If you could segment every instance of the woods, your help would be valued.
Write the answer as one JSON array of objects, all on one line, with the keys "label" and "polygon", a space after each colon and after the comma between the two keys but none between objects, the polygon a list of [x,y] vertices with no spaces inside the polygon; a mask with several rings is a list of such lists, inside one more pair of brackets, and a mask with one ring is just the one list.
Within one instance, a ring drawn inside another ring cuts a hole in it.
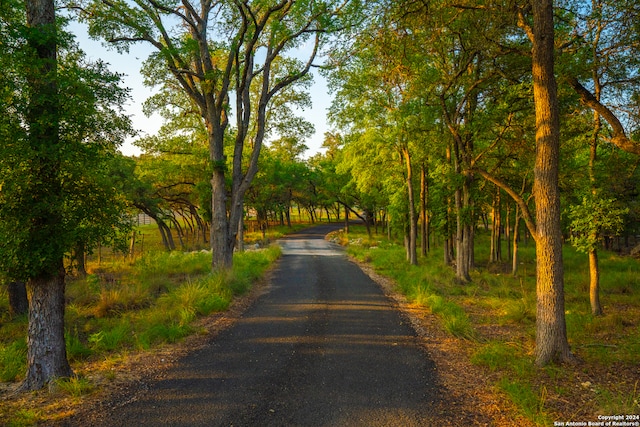
[{"label": "woods", "polygon": [[[84,257],[103,245],[125,251],[137,240],[131,219],[141,211],[154,220],[166,251],[210,247],[213,273],[232,267],[234,251],[243,249],[244,220],[252,217],[261,228],[271,221],[290,226],[292,213],[306,213],[311,220],[361,218],[370,236],[380,233],[403,242],[407,264],[416,265],[436,256],[455,273],[455,284],[463,290],[478,270],[503,269],[518,277],[518,244],[530,236],[536,246],[536,365],[578,362],[569,345],[565,315],[563,245],[572,244],[589,259],[590,283],[586,299],[594,316],[607,315],[601,293],[598,252],[616,238],[627,242],[616,247],[629,251],[638,233],[638,164],[640,9],[634,1],[436,2],[281,1],[235,2],[82,1],[65,4],[70,16],[56,16],[53,2],[31,0],[2,4],[3,115],[0,119],[0,260],[2,284],[25,282],[29,295],[28,369],[22,388],[37,389],[56,378],[72,376],[65,351],[65,276],[85,273]],[[144,154],[128,159],[116,149],[136,132],[121,108],[129,96],[120,75],[111,73],[105,63],[88,61],[65,28],[68,19],[78,19],[88,26],[90,35],[124,52],[133,44],[147,44],[152,50],[141,72],[149,86],[158,89],[145,103],[146,111],[163,117],[159,133],[134,140]],[[320,95],[308,93],[316,70],[320,69],[335,96],[328,115],[334,129],[325,135],[323,149],[306,156],[306,145],[314,126],[298,114]],[[476,241],[479,233],[490,233],[490,258],[477,258]]]}]

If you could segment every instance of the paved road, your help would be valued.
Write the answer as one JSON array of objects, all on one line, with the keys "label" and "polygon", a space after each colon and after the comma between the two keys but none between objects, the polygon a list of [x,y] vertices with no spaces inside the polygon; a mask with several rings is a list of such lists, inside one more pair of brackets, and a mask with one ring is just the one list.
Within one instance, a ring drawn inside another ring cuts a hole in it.
[{"label": "paved road", "polygon": [[378,287],[354,264],[347,260],[341,248],[324,240],[323,236],[335,226],[326,225],[310,229],[282,240],[283,256],[274,274],[269,292],[259,297],[237,322],[202,349],[192,353],[129,403],[102,417],[104,426],[422,426],[439,425],[430,415],[440,399],[433,363],[421,348],[411,327],[387,300]]}]

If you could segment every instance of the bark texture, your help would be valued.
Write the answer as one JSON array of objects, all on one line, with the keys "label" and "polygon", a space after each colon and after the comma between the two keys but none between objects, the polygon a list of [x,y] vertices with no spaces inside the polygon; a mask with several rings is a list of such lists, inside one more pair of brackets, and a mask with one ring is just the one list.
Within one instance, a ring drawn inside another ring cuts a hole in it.
[{"label": "bark texture", "polygon": [[415,207],[414,194],[412,180],[413,182],[413,172],[411,163],[411,159],[408,147],[404,146],[402,150],[403,157],[405,162],[406,172],[406,183],[408,195],[409,229],[407,251],[407,256],[408,260],[411,265],[418,265],[417,256],[417,221]]},{"label": "bark texture", "polygon": [[536,211],[536,227],[537,317],[535,361],[537,365],[542,366],[554,361],[563,362],[573,360],[567,340],[564,305],[564,293],[562,243],[560,220],[560,198],[558,180],[559,154],[559,114],[557,96],[557,87],[554,71],[554,43],[553,0],[548,0],[532,1],[534,23],[533,32],[532,64],[536,121],[536,157],[534,173],[534,192]]},{"label": "bark texture", "polygon": [[67,359],[64,332],[64,309],[65,275],[64,268],[61,262],[57,274],[51,275],[44,275],[32,279],[26,284],[29,298],[29,314],[27,364],[27,375],[21,386],[22,390],[35,390],[39,389],[56,378],[69,377],[73,374]]}]

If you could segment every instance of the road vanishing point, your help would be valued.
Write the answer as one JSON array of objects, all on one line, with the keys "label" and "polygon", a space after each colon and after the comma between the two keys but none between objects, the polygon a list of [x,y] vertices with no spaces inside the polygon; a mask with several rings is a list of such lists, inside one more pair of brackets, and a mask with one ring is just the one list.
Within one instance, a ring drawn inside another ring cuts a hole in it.
[{"label": "road vanishing point", "polygon": [[[349,260],[340,246],[325,240],[326,233],[341,227],[336,224],[326,224],[308,229],[280,240],[283,254],[272,273],[269,286],[232,325],[209,340],[207,344],[189,353],[143,388],[122,402],[112,402],[102,407],[99,414],[92,414],[91,425],[102,426],[374,426],[441,426],[436,414],[443,392],[438,383],[435,367],[410,324],[376,284],[354,263]],[[71,426],[88,425],[83,420],[71,418],[65,424]]]}]

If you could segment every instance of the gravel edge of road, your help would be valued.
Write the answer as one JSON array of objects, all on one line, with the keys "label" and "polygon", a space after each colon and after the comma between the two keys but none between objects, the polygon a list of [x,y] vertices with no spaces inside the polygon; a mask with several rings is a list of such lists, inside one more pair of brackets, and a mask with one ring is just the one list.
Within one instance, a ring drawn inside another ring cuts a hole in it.
[{"label": "gravel edge of road", "polygon": [[536,426],[531,421],[519,415],[516,408],[505,395],[500,394],[491,383],[491,378],[480,368],[470,363],[469,347],[463,340],[452,337],[444,332],[436,316],[428,312],[428,309],[412,304],[400,293],[396,290],[397,286],[393,280],[379,274],[368,264],[349,256],[351,261],[360,267],[382,290],[387,297],[391,301],[410,323],[420,339],[423,347],[436,365],[440,383],[449,394],[449,398],[441,402],[441,416],[449,422],[452,427],[473,425],[503,427],[517,425],[523,427]]}]

